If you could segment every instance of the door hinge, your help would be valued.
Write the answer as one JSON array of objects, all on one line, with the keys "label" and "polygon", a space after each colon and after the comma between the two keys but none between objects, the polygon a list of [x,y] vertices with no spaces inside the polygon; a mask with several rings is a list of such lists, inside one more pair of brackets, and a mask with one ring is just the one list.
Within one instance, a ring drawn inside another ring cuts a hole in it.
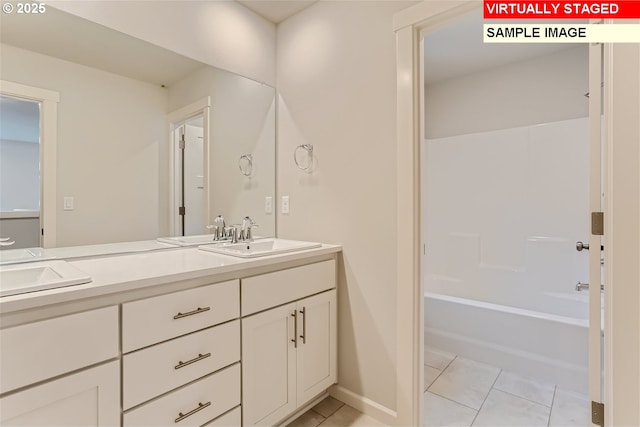
[{"label": "door hinge", "polygon": [[600,236],[604,235],[604,212],[591,212],[591,231],[592,235],[600,235]]},{"label": "door hinge", "polygon": [[183,206],[182,206],[180,207],[179,208],[179,215],[183,216],[184,214],[185,216],[185,212],[186,208]]},{"label": "door hinge", "polygon": [[591,403],[592,411],[592,423],[600,426],[604,427],[604,404],[599,402],[592,401]]},{"label": "door hinge", "polygon": [[41,228],[41,235],[44,236],[44,228]]},{"label": "door hinge", "polygon": [[184,150],[185,148],[185,140],[183,139],[182,138],[179,142],[179,148],[180,150]]}]

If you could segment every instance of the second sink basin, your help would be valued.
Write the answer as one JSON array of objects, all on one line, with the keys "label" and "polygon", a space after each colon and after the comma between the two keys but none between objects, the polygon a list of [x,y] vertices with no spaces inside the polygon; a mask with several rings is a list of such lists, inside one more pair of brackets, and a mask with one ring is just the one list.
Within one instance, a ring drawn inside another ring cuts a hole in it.
[{"label": "second sink basin", "polygon": [[234,244],[228,244],[200,246],[199,249],[212,252],[239,257],[244,258],[248,258],[265,256],[310,249],[322,247],[320,243],[268,238],[250,242],[242,242]]},{"label": "second sink basin", "polygon": [[62,287],[87,283],[91,281],[91,277],[68,263],[64,261],[59,260],[55,261],[37,262],[33,263],[5,266],[0,269],[0,297]]},{"label": "second sink basin", "polygon": [[214,239],[213,234],[207,234],[205,235],[182,236],[170,237],[163,237],[157,238],[157,241],[174,245],[181,246],[193,246],[206,244],[217,243]]}]

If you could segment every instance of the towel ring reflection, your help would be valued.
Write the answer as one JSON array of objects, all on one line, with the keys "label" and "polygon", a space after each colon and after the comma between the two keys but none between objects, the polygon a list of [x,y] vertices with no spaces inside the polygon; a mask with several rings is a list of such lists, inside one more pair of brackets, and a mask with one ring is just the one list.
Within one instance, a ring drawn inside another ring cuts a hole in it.
[{"label": "towel ring reflection", "polygon": [[[294,161],[297,167],[301,170],[305,171],[310,172],[313,165],[313,149],[314,149],[312,144],[303,144],[296,147],[294,151]],[[301,152],[306,153],[307,161],[305,162],[301,159],[299,159],[299,153]]]},{"label": "towel ring reflection", "polygon": [[253,162],[252,158],[253,158],[252,154],[248,154],[244,155],[241,155],[238,162],[238,165],[241,172],[244,176],[251,176],[253,168]]}]

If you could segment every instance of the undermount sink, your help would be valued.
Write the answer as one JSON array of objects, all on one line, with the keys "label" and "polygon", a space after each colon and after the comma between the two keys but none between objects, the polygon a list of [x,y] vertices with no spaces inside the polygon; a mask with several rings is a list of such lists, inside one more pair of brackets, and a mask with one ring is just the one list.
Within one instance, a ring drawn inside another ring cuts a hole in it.
[{"label": "undermount sink", "polygon": [[91,277],[65,261],[58,260],[54,261],[50,261],[11,265],[0,268],[0,297],[20,294],[75,285],[91,282]]},{"label": "undermount sink", "polygon": [[283,253],[299,251],[321,247],[321,243],[288,240],[282,239],[269,238],[248,242],[241,242],[233,244],[227,244],[200,246],[199,249],[201,250],[244,258],[249,258],[273,255]]},{"label": "undermount sink", "polygon": [[174,245],[179,246],[194,246],[206,244],[218,243],[218,241],[214,241],[214,234],[207,234],[205,235],[184,236],[170,237],[163,237],[157,238],[157,241]]}]

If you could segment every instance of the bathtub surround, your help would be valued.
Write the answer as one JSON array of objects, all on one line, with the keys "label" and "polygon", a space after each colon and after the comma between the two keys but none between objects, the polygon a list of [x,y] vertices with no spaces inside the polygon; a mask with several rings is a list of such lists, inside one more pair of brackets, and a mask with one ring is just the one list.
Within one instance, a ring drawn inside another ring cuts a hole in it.
[{"label": "bathtub surround", "polygon": [[588,119],[571,120],[428,140],[423,144],[425,164],[423,181],[425,209],[423,217],[427,253],[425,259],[425,290],[460,297],[586,320],[588,314],[585,295],[575,292],[576,281],[588,282],[588,255],[575,250],[575,242],[583,240],[590,234],[588,184],[589,157],[588,150]]}]

